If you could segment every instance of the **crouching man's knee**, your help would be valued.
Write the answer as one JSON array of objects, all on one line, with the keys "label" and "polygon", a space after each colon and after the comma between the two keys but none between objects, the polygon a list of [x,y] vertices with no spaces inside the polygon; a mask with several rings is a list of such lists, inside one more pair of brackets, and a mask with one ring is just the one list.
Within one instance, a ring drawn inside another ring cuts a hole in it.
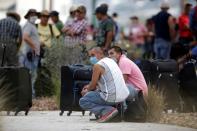
[{"label": "crouching man's knee", "polygon": [[79,100],[79,104],[82,109],[87,110],[88,108],[88,101],[84,98],[83,97]]}]

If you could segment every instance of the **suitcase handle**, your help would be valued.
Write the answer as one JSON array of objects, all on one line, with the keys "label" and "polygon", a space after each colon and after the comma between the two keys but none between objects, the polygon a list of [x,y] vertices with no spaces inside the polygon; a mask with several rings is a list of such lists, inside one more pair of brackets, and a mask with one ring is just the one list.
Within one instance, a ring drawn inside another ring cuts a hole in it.
[{"label": "suitcase handle", "polygon": [[85,66],[82,64],[74,64],[74,66],[83,67]]}]

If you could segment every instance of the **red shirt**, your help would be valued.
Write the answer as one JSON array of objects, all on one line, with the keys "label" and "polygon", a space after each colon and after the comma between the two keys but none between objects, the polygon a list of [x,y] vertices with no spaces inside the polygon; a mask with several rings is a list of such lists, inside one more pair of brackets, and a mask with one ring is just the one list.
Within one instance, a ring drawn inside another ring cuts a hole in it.
[{"label": "red shirt", "polygon": [[192,38],[192,34],[190,30],[186,28],[185,27],[185,26],[189,27],[189,15],[183,14],[179,17],[179,33],[180,37]]}]

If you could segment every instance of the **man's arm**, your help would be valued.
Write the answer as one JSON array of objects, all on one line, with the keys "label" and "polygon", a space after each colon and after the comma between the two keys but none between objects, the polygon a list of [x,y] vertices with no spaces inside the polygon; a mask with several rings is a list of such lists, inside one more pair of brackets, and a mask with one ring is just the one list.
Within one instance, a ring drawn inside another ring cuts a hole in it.
[{"label": "man's arm", "polygon": [[128,75],[127,74],[123,74],[123,76],[126,83],[128,79]]},{"label": "man's arm", "polygon": [[67,33],[65,32],[69,31],[69,27],[66,26],[62,28],[64,29],[60,30],[64,33]]},{"label": "man's arm", "polygon": [[23,40],[22,36],[23,38],[22,31],[22,30],[20,26],[19,27],[18,31],[19,29],[18,33],[19,32],[18,36],[18,40],[17,43],[18,43],[17,47],[19,47],[19,49],[22,43],[22,38]]},{"label": "man's arm", "polygon": [[35,45],[33,41],[29,35],[28,33],[24,33],[23,36],[24,41],[35,51],[36,49]]},{"label": "man's arm", "polygon": [[108,31],[106,36],[105,47],[104,45],[104,50],[107,50],[110,46],[112,42],[113,38],[113,31]]},{"label": "man's arm", "polygon": [[92,79],[90,83],[87,87],[88,91],[95,90],[96,88],[97,83],[101,75],[104,71],[104,70],[100,65],[96,64],[95,64],[93,68],[93,70]]},{"label": "man's arm", "polygon": [[176,36],[175,25],[175,24],[172,16],[170,16],[168,20],[169,30],[171,39],[173,42]]},{"label": "man's arm", "polygon": [[74,35],[78,35],[81,34],[82,30],[87,29],[87,25],[88,25],[86,21],[84,19],[82,22],[75,26],[74,26],[72,30]]}]

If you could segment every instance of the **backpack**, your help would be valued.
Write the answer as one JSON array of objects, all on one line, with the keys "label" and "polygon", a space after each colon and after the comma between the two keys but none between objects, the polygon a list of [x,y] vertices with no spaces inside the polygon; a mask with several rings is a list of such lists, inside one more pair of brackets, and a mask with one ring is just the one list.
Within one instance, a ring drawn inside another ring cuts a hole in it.
[{"label": "backpack", "polygon": [[127,108],[124,114],[124,120],[130,122],[145,122],[146,120],[147,109],[147,105],[144,99],[142,91],[139,91],[135,98],[134,99],[130,101],[126,101],[127,105]]}]

